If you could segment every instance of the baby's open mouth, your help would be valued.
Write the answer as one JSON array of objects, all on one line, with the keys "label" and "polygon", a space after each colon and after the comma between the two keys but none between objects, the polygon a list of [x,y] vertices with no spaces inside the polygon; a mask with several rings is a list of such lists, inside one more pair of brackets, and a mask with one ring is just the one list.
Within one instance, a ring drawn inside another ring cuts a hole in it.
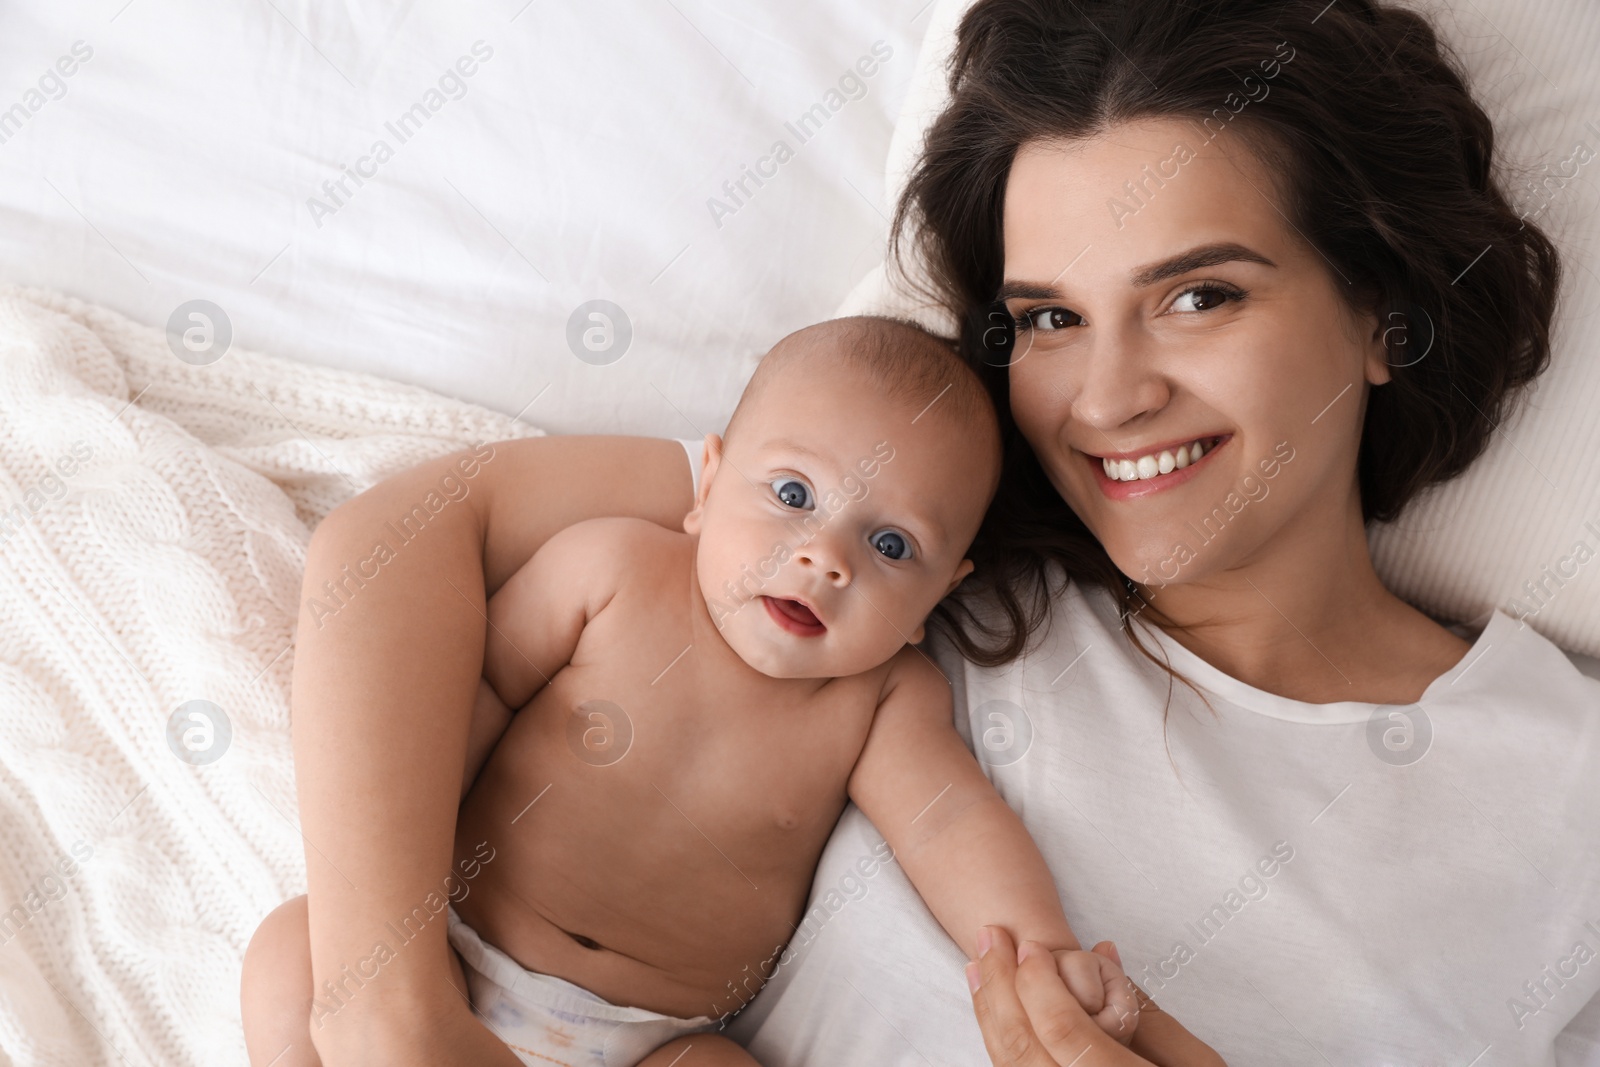
[{"label": "baby's open mouth", "polygon": [[778,625],[789,632],[802,636],[813,636],[825,632],[826,627],[808,606],[797,600],[768,597],[761,597],[769,614]]}]

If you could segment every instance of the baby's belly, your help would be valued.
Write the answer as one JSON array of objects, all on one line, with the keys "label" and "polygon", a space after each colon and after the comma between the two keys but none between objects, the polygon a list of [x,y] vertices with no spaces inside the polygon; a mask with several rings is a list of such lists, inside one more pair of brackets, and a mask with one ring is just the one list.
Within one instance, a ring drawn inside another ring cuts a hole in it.
[{"label": "baby's belly", "polygon": [[771,973],[804,905],[817,858],[843,806],[843,781],[798,804],[793,785],[741,767],[701,741],[677,751],[653,738],[637,737],[625,758],[608,765],[572,758],[559,718],[534,716],[530,707],[516,718],[460,809],[456,839],[456,861],[477,859],[478,873],[455,908],[479,934],[527,968],[573,982],[612,1002],[679,1016],[722,1016],[743,1006]]}]

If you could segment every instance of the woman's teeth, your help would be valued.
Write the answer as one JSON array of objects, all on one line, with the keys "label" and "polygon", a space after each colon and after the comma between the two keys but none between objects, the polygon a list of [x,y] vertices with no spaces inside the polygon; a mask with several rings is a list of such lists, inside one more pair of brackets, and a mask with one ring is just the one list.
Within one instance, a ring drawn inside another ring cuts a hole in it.
[{"label": "woman's teeth", "polygon": [[1115,481],[1147,480],[1183,468],[1197,461],[1216,445],[1216,437],[1197,440],[1177,448],[1149,454],[1135,459],[1102,459],[1103,468],[1107,477]]}]

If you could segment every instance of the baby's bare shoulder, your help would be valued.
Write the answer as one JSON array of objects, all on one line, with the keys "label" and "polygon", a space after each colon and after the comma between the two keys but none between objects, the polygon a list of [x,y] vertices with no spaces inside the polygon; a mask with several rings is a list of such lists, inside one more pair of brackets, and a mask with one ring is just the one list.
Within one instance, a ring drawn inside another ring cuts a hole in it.
[{"label": "baby's bare shoulder", "polygon": [[907,644],[883,667],[884,674],[879,700],[879,709],[887,707],[927,709],[934,715],[949,719],[951,702],[950,685],[943,673],[926,654],[914,646]]},{"label": "baby's bare shoulder", "polygon": [[614,588],[636,585],[641,582],[655,582],[687,565],[694,539],[680,530],[671,530],[646,520],[621,517],[607,517],[574,524],[559,535],[565,540],[563,566],[586,569],[606,574]]},{"label": "baby's bare shoulder", "polygon": [[650,566],[664,555],[687,551],[691,538],[681,531],[670,530],[647,520],[623,517],[609,517],[588,520],[573,524],[553,536],[540,551],[559,556],[565,565],[603,564],[613,569],[626,570]]},{"label": "baby's bare shoulder", "polygon": [[492,600],[503,610],[514,611],[552,597],[590,604],[591,614],[622,588],[672,569],[670,564],[686,560],[690,537],[639,518],[597,518],[576,523],[551,536],[522,570],[497,591]]}]

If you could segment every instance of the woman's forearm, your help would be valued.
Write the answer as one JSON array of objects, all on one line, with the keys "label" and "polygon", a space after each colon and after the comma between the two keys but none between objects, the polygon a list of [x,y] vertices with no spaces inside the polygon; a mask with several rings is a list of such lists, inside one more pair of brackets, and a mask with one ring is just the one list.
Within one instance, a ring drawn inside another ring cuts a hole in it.
[{"label": "woman's forearm", "polygon": [[[341,506],[317,528],[308,555],[293,677],[292,728],[302,831],[306,845],[313,978],[320,1002],[313,1005],[312,1034],[330,1067],[346,1054],[371,1058],[374,1040],[395,1033],[393,1022],[461,1012],[465,1007],[448,983],[445,898],[472,710],[483,666],[485,573],[494,587],[515,571],[552,532],[581,519],[614,514],[678,523],[690,502],[690,476],[678,444],[644,438],[544,438],[509,442],[432,461],[389,479]],[[403,942],[395,934],[405,917],[429,917],[419,933]],[[470,477],[460,464],[467,457],[479,465]]]}]

